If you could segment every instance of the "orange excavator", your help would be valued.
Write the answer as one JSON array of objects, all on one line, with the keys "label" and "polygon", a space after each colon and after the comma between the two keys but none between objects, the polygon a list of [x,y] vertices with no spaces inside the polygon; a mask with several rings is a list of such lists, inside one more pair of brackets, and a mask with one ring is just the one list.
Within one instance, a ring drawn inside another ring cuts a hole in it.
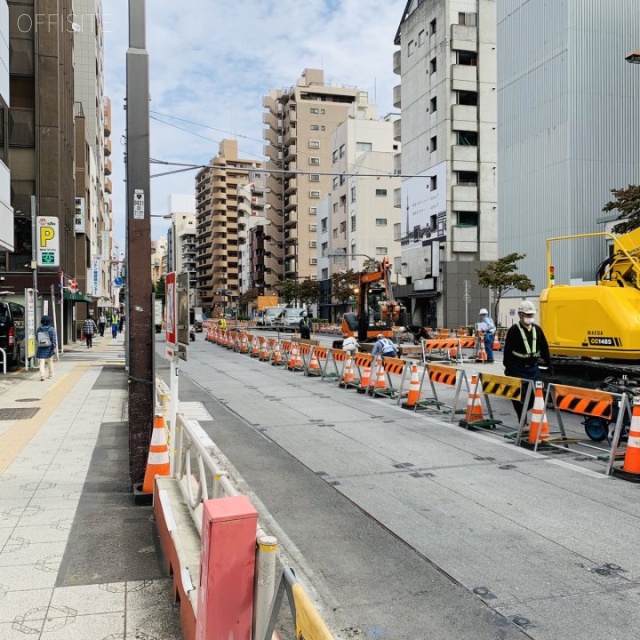
[{"label": "orange excavator", "polygon": [[375,342],[379,334],[394,340],[393,327],[406,325],[406,309],[393,299],[392,287],[390,279],[392,266],[387,256],[380,261],[375,263],[375,268],[362,271],[359,275],[357,311],[353,313],[344,313],[342,320],[342,334],[343,338],[351,336],[356,337],[361,344]]}]

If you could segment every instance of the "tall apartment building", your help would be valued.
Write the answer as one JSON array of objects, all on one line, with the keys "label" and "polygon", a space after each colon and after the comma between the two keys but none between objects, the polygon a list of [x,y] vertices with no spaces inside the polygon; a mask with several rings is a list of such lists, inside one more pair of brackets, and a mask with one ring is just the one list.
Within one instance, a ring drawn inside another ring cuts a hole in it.
[{"label": "tall apartment building", "polygon": [[401,77],[401,84],[394,88],[394,106],[402,109],[402,119],[395,122],[397,140],[402,140],[402,152],[396,167],[403,173],[402,187],[396,192],[395,203],[401,212],[402,275],[407,278],[407,286],[398,288],[398,296],[406,302],[412,324],[455,327],[467,321],[469,309],[475,319],[478,307],[489,304],[489,292],[478,285],[476,270],[497,257],[496,92],[496,0],[408,0],[394,41],[400,48],[394,52],[393,71]]},{"label": "tall apartment building", "polygon": [[[310,249],[318,249],[318,278],[321,284],[322,297],[318,312],[320,317],[335,319],[335,306],[331,294],[331,276],[345,269],[362,270],[368,258],[378,261],[386,257],[395,262],[399,272],[400,244],[394,240],[396,226],[400,225],[400,212],[394,206],[394,190],[400,187],[400,177],[393,177],[395,157],[400,150],[400,144],[394,140],[394,115],[378,121],[375,106],[367,104],[364,94],[360,94],[358,102],[350,107],[347,118],[337,128],[333,137],[331,151],[331,184],[326,198],[318,210],[318,231],[316,239],[310,241]],[[345,254],[341,259],[334,254]]]},{"label": "tall apartment building", "polygon": [[[32,285],[31,258],[32,254],[31,199],[35,196],[36,213],[57,218],[60,266],[38,266],[39,309],[53,286],[56,292],[59,281],[58,271],[73,275],[75,268],[75,240],[74,225],[75,203],[74,170],[74,107],[73,30],[62,22],[73,13],[73,0],[60,0],[42,21],[43,2],[9,0],[9,26],[11,106],[0,121],[0,136],[3,160],[11,171],[11,204],[14,210],[14,253],[0,253],[0,272],[4,278],[4,289],[10,289],[19,293]],[[65,318],[71,317],[71,303],[65,307]],[[64,341],[69,338],[68,324],[63,333]]]},{"label": "tall apartment building", "polygon": [[196,258],[197,254],[196,237],[197,230],[195,197],[191,195],[173,194],[168,198],[168,210],[171,217],[171,225],[167,233],[167,270],[179,273],[187,272],[189,276],[189,302],[191,308],[197,306],[197,265]]},{"label": "tall apartment building", "polygon": [[[10,174],[5,145],[4,143],[0,145],[0,271],[4,265],[6,270],[7,254],[2,252],[10,252],[14,250],[14,214],[11,204],[11,195]],[[0,0],[0,121],[4,124],[10,103],[9,40],[9,10],[6,0]]]},{"label": "tall apartment building", "polygon": [[239,292],[240,226],[238,211],[238,187],[247,183],[249,170],[257,165],[255,161],[240,158],[238,154],[238,144],[236,140],[221,140],[218,155],[211,160],[210,165],[196,174],[197,255],[198,293],[198,303],[208,315],[217,315],[228,307],[237,306]]},{"label": "tall apartment building", "polygon": [[[104,95],[104,56],[102,0],[75,0],[73,19],[76,26],[74,33],[74,89],[76,109],[80,108],[83,114],[83,126],[90,156],[88,164],[90,186],[86,188],[84,184],[76,183],[76,270],[75,277],[82,291],[90,295],[98,306],[111,307],[110,287],[111,283],[110,265],[112,220],[110,194],[111,161],[109,157],[111,147],[106,144],[110,131],[110,102]],[[87,310],[83,304],[78,310],[77,319],[82,322]]]},{"label": "tall apartment building", "polygon": [[263,115],[266,163],[265,168],[274,171],[268,175],[266,185],[266,217],[274,226],[264,249],[271,254],[273,268],[265,271],[265,289],[272,294],[275,283],[283,279],[317,278],[317,251],[309,244],[316,240],[318,204],[327,194],[331,186],[331,175],[324,175],[332,169],[331,143],[334,130],[346,117],[349,107],[358,100],[359,89],[324,84],[324,71],[317,69],[305,69],[295,86],[282,90],[273,90],[262,99],[266,111]]},{"label": "tall apartment building", "polygon": [[[498,6],[498,111],[501,125],[498,150],[500,166],[498,189],[500,212],[499,252],[504,254],[516,251],[527,255],[519,266],[536,284],[536,295],[546,284],[546,238],[605,230],[597,222],[603,215],[602,208],[611,198],[610,189],[639,183],[640,177],[640,118],[638,112],[640,101],[640,66],[627,64],[624,56],[640,47],[640,4],[635,0],[619,0],[609,3],[574,1],[551,3],[540,0],[512,0]],[[593,280],[597,266],[608,253],[604,240],[554,243],[553,257],[557,284],[567,284],[570,278]]]}]

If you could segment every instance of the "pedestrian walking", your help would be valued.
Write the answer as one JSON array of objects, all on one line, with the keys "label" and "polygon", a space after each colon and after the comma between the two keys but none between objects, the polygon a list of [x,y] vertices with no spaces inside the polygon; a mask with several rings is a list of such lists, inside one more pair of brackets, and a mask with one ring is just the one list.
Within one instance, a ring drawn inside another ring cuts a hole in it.
[{"label": "pedestrian walking", "polygon": [[378,334],[376,342],[372,350],[372,356],[376,356],[379,354],[383,356],[395,357],[398,352],[398,347],[388,338],[387,338],[382,334]]},{"label": "pedestrian walking", "polygon": [[83,328],[83,332],[85,336],[87,348],[92,348],[93,344],[93,336],[97,331],[97,327],[95,322],[90,315],[84,322]]},{"label": "pedestrian walking", "polygon": [[[539,359],[543,360],[547,366],[549,373],[553,373],[550,351],[546,338],[541,327],[534,323],[536,312],[534,304],[528,300],[523,300],[518,307],[519,322],[511,326],[507,332],[504,347],[503,358],[505,369],[505,375],[535,381],[541,381],[541,374],[539,366]],[[518,401],[512,401],[515,411],[520,421],[525,403]],[[533,395],[530,399],[530,405],[527,410],[531,408],[533,401]]]},{"label": "pedestrian walking", "polygon": [[118,333],[122,333],[124,326],[125,318],[125,314],[120,312],[119,316],[118,325]]},{"label": "pedestrian walking", "polygon": [[106,327],[107,319],[103,311],[100,315],[99,318],[98,325],[99,333],[101,337],[104,337],[105,327]]},{"label": "pedestrian walking", "polygon": [[112,338],[116,338],[118,334],[118,329],[119,323],[118,314],[114,312],[111,319],[111,324]]},{"label": "pedestrian walking", "polygon": [[477,325],[477,328],[483,332],[483,336],[486,354],[487,356],[487,363],[493,363],[494,359],[493,346],[496,329],[496,325],[489,315],[487,308],[482,308],[479,312],[480,321]]},{"label": "pedestrian walking", "polygon": [[299,323],[300,335],[302,339],[310,339],[311,323],[309,319],[306,311],[302,313],[302,317]]},{"label": "pedestrian walking", "polygon": [[55,329],[53,328],[51,318],[46,315],[41,318],[41,324],[36,333],[36,341],[37,347],[36,356],[39,361],[39,369],[41,382],[45,380],[45,370],[48,370],[48,378],[53,378],[54,374],[53,356],[55,355],[57,348],[57,335]]}]

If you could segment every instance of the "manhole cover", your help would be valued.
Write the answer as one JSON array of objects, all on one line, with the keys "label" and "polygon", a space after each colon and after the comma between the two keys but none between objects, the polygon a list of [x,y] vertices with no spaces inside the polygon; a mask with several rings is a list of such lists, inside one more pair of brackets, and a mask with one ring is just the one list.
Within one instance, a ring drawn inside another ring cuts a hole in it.
[{"label": "manhole cover", "polygon": [[16,402],[36,402],[40,400],[39,398],[26,398],[24,399],[18,399],[14,401]]},{"label": "manhole cover", "polygon": [[31,408],[4,408],[0,409],[0,421],[7,420],[25,420],[31,418],[39,411],[39,407],[33,407]]}]

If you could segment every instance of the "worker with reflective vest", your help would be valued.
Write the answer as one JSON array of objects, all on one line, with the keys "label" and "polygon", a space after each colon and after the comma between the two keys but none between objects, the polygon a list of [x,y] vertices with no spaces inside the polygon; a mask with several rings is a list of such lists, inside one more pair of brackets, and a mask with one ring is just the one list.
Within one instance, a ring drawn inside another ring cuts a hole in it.
[{"label": "worker with reflective vest", "polygon": [[[511,326],[507,332],[505,340],[503,361],[505,368],[505,375],[535,381],[541,380],[541,374],[538,360],[542,359],[547,366],[550,374],[552,374],[551,356],[546,338],[540,326],[534,323],[536,308],[530,300],[523,300],[518,307],[519,322]],[[524,403],[517,401],[512,401],[519,420],[521,417]],[[533,393],[530,400],[533,401]]]}]

